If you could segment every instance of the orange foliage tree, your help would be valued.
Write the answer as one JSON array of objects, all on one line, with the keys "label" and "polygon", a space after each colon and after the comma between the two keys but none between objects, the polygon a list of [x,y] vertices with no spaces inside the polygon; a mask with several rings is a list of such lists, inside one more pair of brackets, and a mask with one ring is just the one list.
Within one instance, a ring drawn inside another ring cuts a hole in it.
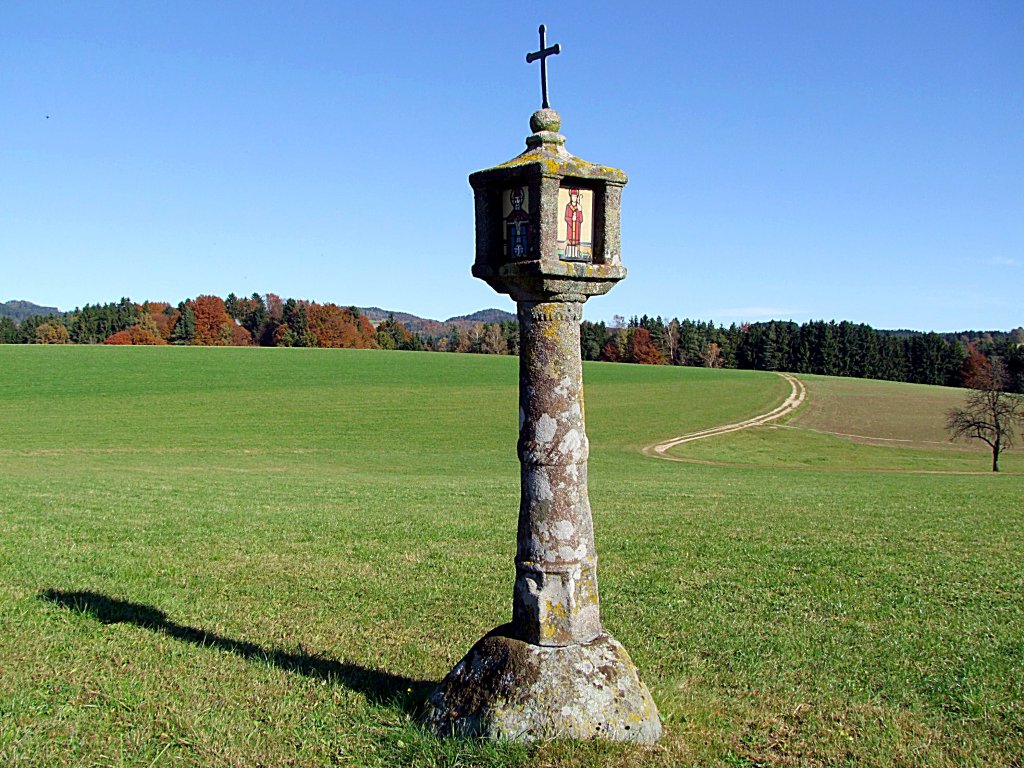
[{"label": "orange foliage tree", "polygon": [[226,341],[223,337],[223,326],[231,322],[222,299],[216,296],[202,295],[188,303],[195,314],[196,323],[193,344],[198,345],[225,345]]},{"label": "orange foliage tree", "polygon": [[[167,345],[167,340],[160,331],[154,313],[153,305],[148,303],[137,305],[140,311],[138,322],[133,326],[113,334],[104,340],[103,344],[116,345]],[[169,305],[157,304],[158,311],[161,311]]]},{"label": "orange foliage tree", "polygon": [[276,294],[268,292],[265,296],[265,303],[269,319],[275,323],[281,323],[283,316],[283,309],[284,301]]},{"label": "orange foliage tree", "polygon": [[650,332],[644,328],[636,328],[631,332],[627,348],[627,358],[629,362],[641,364],[661,365],[665,362],[663,354],[654,342]]},{"label": "orange foliage tree", "polygon": [[109,345],[166,345],[168,342],[150,328],[144,327],[141,323],[126,329],[118,332],[108,337],[103,343]]},{"label": "orange foliage tree", "polygon": [[167,302],[146,302],[140,308],[143,312],[148,314],[152,321],[159,336],[166,341],[170,340],[173,329],[180,313],[177,309],[172,308]]},{"label": "orange foliage tree", "polygon": [[[253,343],[253,336],[248,330],[242,327],[232,320],[227,324],[227,344],[231,346],[251,346]],[[222,332],[225,327],[222,326]]]},{"label": "orange foliage tree", "polygon": [[193,341],[194,345],[239,346],[248,346],[252,344],[252,337],[250,333],[236,324],[228,314],[223,300],[217,296],[203,295],[188,303],[195,315],[195,333]]},{"label": "orange foliage tree", "polygon": [[978,350],[977,345],[971,342],[968,346],[968,353],[961,366],[962,386],[973,389],[987,389],[992,377],[992,366],[987,356]]},{"label": "orange foliage tree", "polygon": [[336,348],[350,348],[367,349],[376,347],[374,328],[367,318],[353,308],[342,308],[332,303],[322,305],[310,302],[306,306],[306,310],[309,332],[315,337],[317,347]]}]

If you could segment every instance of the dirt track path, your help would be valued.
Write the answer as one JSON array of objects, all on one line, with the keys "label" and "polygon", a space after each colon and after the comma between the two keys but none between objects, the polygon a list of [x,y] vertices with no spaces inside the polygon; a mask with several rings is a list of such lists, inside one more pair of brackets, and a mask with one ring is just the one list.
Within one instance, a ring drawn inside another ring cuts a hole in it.
[{"label": "dirt track path", "polygon": [[680,461],[677,457],[670,456],[666,453],[675,446],[701,439],[762,425],[792,412],[802,404],[806,397],[806,388],[800,380],[788,373],[777,373],[791,384],[791,393],[781,405],[766,413],[743,421],[719,426],[677,437],[644,447],[642,451],[644,455],[671,461]]}]

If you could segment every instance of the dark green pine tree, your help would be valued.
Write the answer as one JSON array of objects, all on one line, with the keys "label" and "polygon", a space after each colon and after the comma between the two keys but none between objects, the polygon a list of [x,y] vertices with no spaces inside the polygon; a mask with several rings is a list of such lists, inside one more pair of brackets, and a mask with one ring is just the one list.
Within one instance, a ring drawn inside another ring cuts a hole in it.
[{"label": "dark green pine tree", "polygon": [[696,325],[690,319],[686,319],[680,323],[680,337],[677,355],[677,364],[692,366],[702,366],[701,352],[708,341],[701,337]]},{"label": "dark green pine tree", "polygon": [[17,337],[17,327],[12,318],[4,316],[0,318],[0,344],[14,344]]},{"label": "dark green pine tree", "polygon": [[262,342],[264,327],[268,319],[268,312],[263,300],[259,293],[254,292],[248,304],[248,309],[240,320],[243,327],[257,340]]},{"label": "dark green pine tree", "polygon": [[195,337],[196,327],[196,315],[187,302],[181,302],[178,306],[179,312],[181,313],[173,329],[171,336],[171,343],[179,345],[189,345],[193,343]]},{"label": "dark green pine tree", "polygon": [[[518,320],[507,320],[500,323],[501,332],[510,355],[518,356],[520,352],[520,332]],[[417,334],[413,334],[414,338],[419,338]],[[422,340],[420,340],[420,348],[422,348]]]},{"label": "dark green pine tree", "polygon": [[390,350],[405,349],[406,334],[402,332],[404,330],[395,319],[393,314],[389,314],[387,318],[379,323],[376,329],[376,340],[381,349]]},{"label": "dark green pine tree", "polygon": [[295,339],[295,346],[306,347],[316,347],[316,342],[309,330],[307,309],[305,303],[299,303],[293,315],[293,323],[291,326]]},{"label": "dark green pine tree", "polygon": [[606,324],[602,321],[598,323],[594,323],[584,320],[581,324],[580,330],[581,336],[581,353],[584,360],[592,361],[599,360],[603,349],[606,342],[607,332]]},{"label": "dark green pine tree", "polygon": [[819,332],[815,365],[815,372],[824,375],[839,375],[840,365],[836,324],[834,320],[827,323],[820,321],[818,328]]},{"label": "dark green pine tree", "polygon": [[761,370],[774,371],[782,370],[782,353],[777,322],[771,321],[767,325],[762,336],[762,342],[760,358],[761,366]]}]

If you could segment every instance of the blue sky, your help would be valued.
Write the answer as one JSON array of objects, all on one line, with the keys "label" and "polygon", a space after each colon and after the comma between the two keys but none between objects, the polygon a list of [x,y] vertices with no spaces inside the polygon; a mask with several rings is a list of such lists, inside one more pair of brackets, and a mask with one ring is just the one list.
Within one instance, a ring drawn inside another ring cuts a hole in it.
[{"label": "blue sky", "polygon": [[471,277],[473,210],[467,174],[505,161],[522,151],[530,114],[540,106],[538,66],[524,63],[542,21],[564,52],[550,60],[551,105],[561,112],[570,152],[629,173],[623,201],[623,259],[630,276],[607,295],[588,301],[584,315],[593,320],[647,313],[728,322],[769,319],[845,319],[878,327],[928,330],[1007,329],[1024,324],[1024,2],[399,3],[5,2],[0,19],[0,300],[23,299],[64,308],[121,298],[176,301],[201,294],[269,292],[348,305],[374,305],[439,318],[512,303]]}]

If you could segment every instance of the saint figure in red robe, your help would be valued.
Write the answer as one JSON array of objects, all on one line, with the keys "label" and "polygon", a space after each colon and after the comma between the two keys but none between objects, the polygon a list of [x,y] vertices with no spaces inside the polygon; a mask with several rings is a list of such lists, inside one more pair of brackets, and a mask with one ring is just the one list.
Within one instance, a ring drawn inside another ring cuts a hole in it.
[{"label": "saint figure in red robe", "polygon": [[583,212],[580,202],[580,193],[578,189],[569,188],[569,201],[566,206],[564,216],[567,226],[566,233],[566,242],[564,258],[568,260],[580,260],[579,250]]}]

